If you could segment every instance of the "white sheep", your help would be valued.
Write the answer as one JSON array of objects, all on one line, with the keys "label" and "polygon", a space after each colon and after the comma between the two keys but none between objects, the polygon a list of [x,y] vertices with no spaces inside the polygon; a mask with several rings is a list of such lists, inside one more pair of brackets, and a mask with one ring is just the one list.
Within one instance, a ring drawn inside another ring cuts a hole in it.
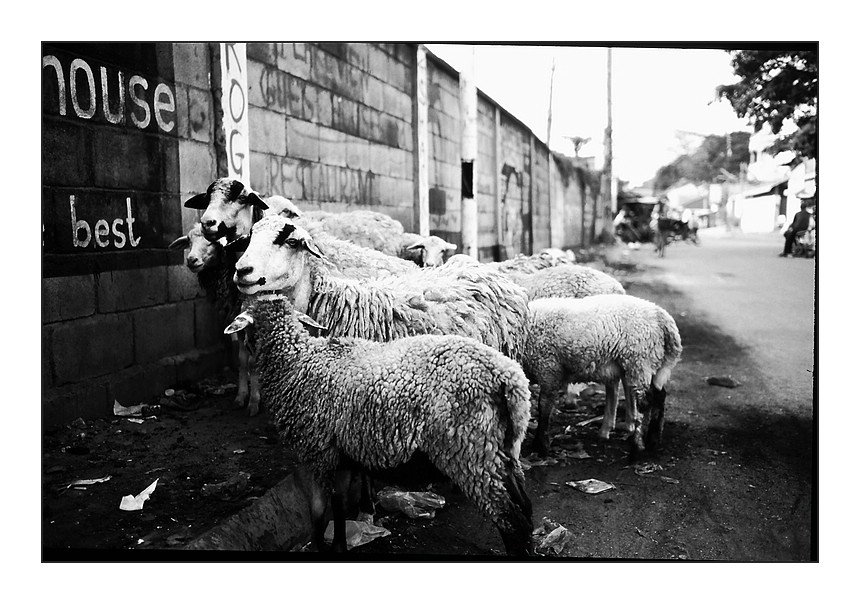
[{"label": "white sheep", "polygon": [[413,336],[382,343],[356,338],[319,338],[308,335],[288,302],[279,295],[252,301],[226,331],[235,332],[253,323],[252,339],[257,357],[263,397],[285,442],[292,446],[310,471],[303,474],[311,506],[313,542],[322,552],[326,504],[331,501],[335,524],[334,550],[345,551],[344,494],[335,484],[336,471],[358,465],[370,471],[396,468],[420,451],[465,494],[498,529],[509,556],[532,554],[532,513],[519,456],[529,417],[529,384],[517,363],[473,339],[456,336]]},{"label": "white sheep", "polygon": [[[196,223],[187,234],[178,238],[169,245],[168,249],[187,249],[186,267],[197,276],[199,284],[214,303],[223,327],[229,324],[241,309],[242,295],[233,281],[236,259],[235,254],[223,247],[222,240],[211,242],[204,237],[202,224]],[[254,416],[259,412],[259,389],[254,370],[254,360],[245,345],[243,335],[237,334],[231,338],[233,347],[237,349],[238,365],[237,393],[235,400],[237,406],[244,406],[247,400],[249,415]]]},{"label": "white sheep", "polygon": [[529,299],[556,297],[580,298],[588,296],[603,294],[625,294],[625,290],[621,283],[611,276],[601,271],[584,265],[563,264],[545,269],[532,274],[513,280],[527,289]]},{"label": "white sheep", "polygon": [[303,211],[295,222],[314,236],[323,231],[334,237],[393,256],[409,260],[420,266],[440,266],[444,260],[444,252],[456,249],[456,245],[451,244],[436,236],[423,236],[413,233],[405,232],[400,222],[383,213],[367,210],[354,210],[346,212],[336,213],[324,211]]},{"label": "white sheep", "polygon": [[624,294],[625,290],[622,284],[613,277],[596,269],[587,266],[574,264],[566,260],[559,261],[549,254],[543,253],[535,256],[520,256],[504,263],[480,263],[472,257],[462,254],[455,254],[448,259],[445,265],[456,266],[478,266],[488,271],[498,272],[526,289],[529,300],[548,297],[565,297],[578,298],[598,294]]},{"label": "white sheep", "polygon": [[[423,333],[464,335],[475,338],[517,360],[521,348],[527,305],[525,291],[500,275],[470,267],[444,266],[361,280],[351,278],[327,260],[313,237],[303,228],[283,216],[268,216],[254,224],[246,251],[236,266],[235,282],[242,293],[253,294],[263,291],[286,291],[297,309],[320,321],[327,321],[332,335],[353,336],[382,341]],[[341,246],[352,246],[342,241]]]},{"label": "white sheep", "polygon": [[633,453],[658,445],[662,439],[663,421],[666,392],[665,385],[682,352],[681,339],[674,319],[662,308],[648,301],[625,295],[606,294],[580,298],[545,298],[531,301],[523,355],[523,367],[527,376],[540,385],[539,418],[535,443],[539,455],[547,455],[549,447],[549,421],[558,397],[568,384],[586,382],[603,383],[606,389],[606,410],[598,438],[607,439],[615,423],[619,379],[624,386],[628,428],[632,433]]}]

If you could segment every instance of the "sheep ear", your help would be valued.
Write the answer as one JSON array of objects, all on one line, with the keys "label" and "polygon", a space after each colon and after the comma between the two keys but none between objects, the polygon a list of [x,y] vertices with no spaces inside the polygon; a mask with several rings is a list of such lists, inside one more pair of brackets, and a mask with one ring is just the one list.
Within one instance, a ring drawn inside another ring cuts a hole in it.
[{"label": "sheep ear", "polygon": [[457,245],[452,243],[447,243],[446,241],[446,245],[445,249],[450,250],[455,250],[457,249]]},{"label": "sheep ear", "polygon": [[426,249],[424,241],[422,240],[406,247],[407,250],[416,250],[420,249],[422,250]]},{"label": "sheep ear", "polygon": [[207,193],[202,193],[194,196],[185,201],[184,206],[188,208],[196,209],[201,210],[205,210],[208,206],[209,199]]},{"label": "sheep ear", "polygon": [[258,207],[264,210],[270,208],[257,193],[252,191],[245,197],[245,203],[253,206]]},{"label": "sheep ear", "polygon": [[319,258],[325,258],[325,256],[311,239],[307,239],[302,241],[302,246],[310,253],[315,256]]},{"label": "sheep ear", "polygon": [[232,334],[241,331],[254,323],[253,317],[246,312],[241,312],[233,321],[230,325],[225,328],[224,333],[227,334]]},{"label": "sheep ear", "polygon": [[190,245],[190,240],[187,235],[183,235],[175,240],[169,244],[168,249],[184,249]]},{"label": "sheep ear", "polygon": [[327,334],[329,330],[325,327],[315,321],[307,315],[298,311],[296,311],[297,318],[305,327],[310,334],[315,337],[320,337]]}]

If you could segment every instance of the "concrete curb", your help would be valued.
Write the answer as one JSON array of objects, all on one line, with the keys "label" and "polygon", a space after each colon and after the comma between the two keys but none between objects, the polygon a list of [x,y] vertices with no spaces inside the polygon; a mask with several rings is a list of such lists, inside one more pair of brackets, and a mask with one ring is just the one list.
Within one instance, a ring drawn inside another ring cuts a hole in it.
[{"label": "concrete curb", "polygon": [[310,533],[310,523],[309,508],[307,499],[295,483],[294,476],[290,475],[272,488],[249,506],[189,543],[182,549],[191,550],[253,551],[289,551],[295,546],[308,540]]}]

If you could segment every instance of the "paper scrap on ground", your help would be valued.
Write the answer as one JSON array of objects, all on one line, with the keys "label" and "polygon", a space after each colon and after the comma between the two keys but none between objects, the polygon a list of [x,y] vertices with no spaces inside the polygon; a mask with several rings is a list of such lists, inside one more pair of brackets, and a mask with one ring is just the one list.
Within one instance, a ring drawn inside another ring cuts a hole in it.
[{"label": "paper scrap on ground", "polygon": [[615,489],[614,485],[595,479],[587,479],[583,480],[566,482],[565,484],[583,492],[589,494],[596,494],[610,490]]},{"label": "paper scrap on ground", "polygon": [[95,484],[105,482],[111,479],[111,475],[107,475],[100,478],[75,480],[69,484],[69,487],[82,486],[86,486]]},{"label": "paper scrap on ground", "polygon": [[157,479],[149,485],[149,486],[136,496],[128,495],[124,496],[121,501],[120,508],[121,510],[130,511],[142,510],[145,501],[148,500],[151,494],[155,489],[159,479]]},{"label": "paper scrap on ground", "polygon": [[583,427],[592,423],[599,421],[603,419],[603,415],[599,415],[586,420],[581,421],[576,424],[576,426],[581,427]]},{"label": "paper scrap on ground", "polygon": [[[376,539],[390,535],[390,531],[383,527],[379,527],[367,522],[351,520],[345,520],[346,536],[346,541],[347,549],[351,549],[370,542]],[[329,543],[333,542],[334,527],[334,523],[330,521],[324,534],[324,539]]]},{"label": "paper scrap on ground", "polygon": [[128,407],[122,405],[117,401],[115,400],[114,408],[113,411],[115,416],[127,417],[132,416],[140,416],[142,412],[143,405],[141,404]]},{"label": "paper scrap on ground", "polygon": [[403,491],[390,487],[386,487],[377,493],[378,500],[381,507],[388,511],[399,511],[411,518],[434,518],[436,509],[442,508],[445,504],[445,498],[433,492],[425,491],[421,492]]}]

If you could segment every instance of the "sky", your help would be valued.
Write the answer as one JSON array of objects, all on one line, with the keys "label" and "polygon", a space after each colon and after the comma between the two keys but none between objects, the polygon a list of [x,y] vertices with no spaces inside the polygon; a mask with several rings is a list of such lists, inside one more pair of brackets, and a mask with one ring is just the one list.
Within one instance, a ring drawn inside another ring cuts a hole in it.
[{"label": "sky", "polygon": [[[731,131],[752,131],[746,120],[736,117],[728,101],[715,101],[715,87],[736,81],[727,51],[713,49],[612,48],[612,88],[613,156],[616,176],[636,187],[653,176],[658,169],[686,151],[692,150],[701,140],[699,136],[678,133],[683,131],[701,134],[724,134]],[[575,148],[567,137],[590,137],[591,141],[581,148],[579,156],[595,156],[596,167],[602,168],[604,155],[604,134],[607,123],[607,48],[594,47],[427,44],[429,50],[459,71],[465,70],[474,53],[474,77],[477,87],[526,124],[540,140],[546,142],[551,75],[553,71],[551,149],[572,156]]]}]

